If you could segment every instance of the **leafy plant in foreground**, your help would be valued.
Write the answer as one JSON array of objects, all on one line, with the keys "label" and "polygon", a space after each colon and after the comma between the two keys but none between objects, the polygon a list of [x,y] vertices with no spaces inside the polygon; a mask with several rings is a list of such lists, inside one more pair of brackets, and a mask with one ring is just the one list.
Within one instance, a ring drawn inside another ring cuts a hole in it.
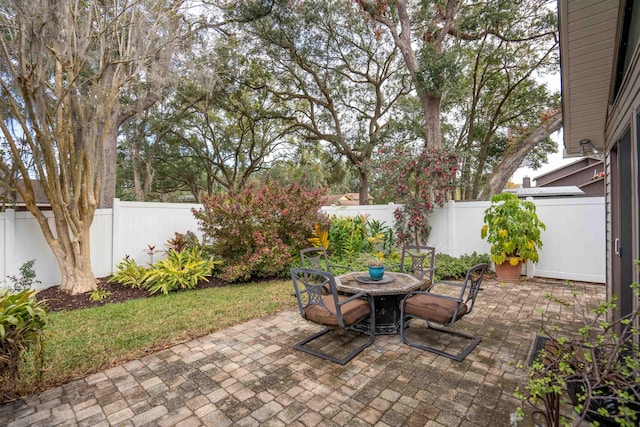
[{"label": "leafy plant in foreground", "polygon": [[20,377],[20,363],[22,353],[41,342],[43,330],[47,322],[47,318],[43,300],[39,302],[35,299],[36,291],[26,289],[14,294],[8,290],[0,290],[0,394],[12,393],[13,386]]},{"label": "leafy plant in foreground", "polygon": [[[583,325],[579,328],[577,337],[564,336],[557,328],[547,328],[542,313],[543,329],[550,339],[532,366],[528,383],[524,391],[516,390],[516,396],[533,409],[532,420],[542,425],[551,426],[579,425],[574,421],[586,421],[593,425],[637,426],[640,419],[640,353],[638,324],[640,309],[636,309],[630,315],[616,321],[607,321],[607,316],[616,306],[615,295],[610,301],[601,303],[594,309],[589,311],[574,299],[574,306],[583,314]],[[572,406],[577,420],[572,420],[560,409],[566,405]],[[640,302],[638,283],[633,283],[632,287],[636,302]],[[548,299],[569,308],[570,303],[547,295]],[[525,412],[520,407],[518,412],[521,417]],[[574,297],[578,294],[572,289]]]},{"label": "leafy plant in foreground", "polygon": [[101,301],[107,298],[112,294],[111,292],[104,289],[99,288],[91,292],[89,299],[91,301]]}]

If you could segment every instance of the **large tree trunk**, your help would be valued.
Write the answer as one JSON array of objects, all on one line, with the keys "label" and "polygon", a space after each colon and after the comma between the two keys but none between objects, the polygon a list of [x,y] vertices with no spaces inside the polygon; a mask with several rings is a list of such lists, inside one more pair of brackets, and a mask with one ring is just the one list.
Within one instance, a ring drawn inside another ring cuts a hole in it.
[{"label": "large tree trunk", "polygon": [[[4,72],[0,87],[7,108],[0,111],[0,128],[22,180],[13,184],[37,222],[59,265],[62,289],[74,294],[95,290],[97,286],[90,261],[90,229],[97,206],[112,206],[115,190],[116,144],[119,124],[119,102],[125,88],[144,70],[146,77],[151,77],[152,64],[158,64],[159,57],[170,54],[161,51],[176,40],[171,32],[146,27],[142,22],[166,28],[165,16],[175,25],[179,20],[177,12],[180,1],[165,5],[170,8],[150,8],[154,4],[140,2],[109,5],[97,1],[68,0],[64,2],[32,0],[6,3],[7,13],[0,16],[0,26],[13,29],[0,39],[0,67]],[[32,178],[40,181],[53,213],[53,225],[37,203]],[[29,156],[24,155],[23,146],[27,147]],[[108,182],[103,192],[103,182]]]},{"label": "large tree trunk", "polygon": [[82,230],[78,230],[78,234],[74,236],[74,241],[69,242],[72,250],[68,252],[63,249],[59,243],[54,241],[48,242],[52,249],[57,261],[61,275],[61,289],[71,294],[78,294],[92,291],[97,289],[97,282],[92,269],[90,257],[90,229],[85,226]]},{"label": "large tree trunk", "polygon": [[116,173],[117,155],[117,140],[119,123],[109,131],[106,145],[104,148],[104,159],[102,175],[102,191],[100,195],[99,207],[104,209],[113,208],[113,203],[116,193],[116,181],[117,177]]},{"label": "large tree trunk", "polygon": [[[412,39],[413,31],[410,11],[407,0],[398,0],[394,2],[372,1],[359,0],[361,7],[373,18],[388,28],[396,45],[400,49],[408,71],[415,83],[420,72],[420,64],[414,48],[420,49],[420,46],[416,46],[416,40]],[[439,150],[443,148],[440,122],[441,94],[437,88],[433,93],[428,91],[418,83],[414,86],[420,100],[423,113],[425,136],[425,147]],[[443,8],[439,5],[434,6],[430,24],[424,27],[429,28],[422,36],[421,43],[429,46],[437,54],[442,53],[442,45],[452,26],[461,4],[458,0],[446,0],[446,4]],[[430,20],[422,16],[421,20],[426,21]],[[397,13],[391,13],[394,6]]]},{"label": "large tree trunk", "polygon": [[368,194],[368,176],[366,171],[360,171],[359,174],[360,187],[359,190],[359,205],[369,205]]},{"label": "large tree trunk", "polygon": [[489,200],[492,196],[501,192],[511,176],[517,170],[529,151],[534,148],[537,144],[562,127],[562,112],[559,110],[531,133],[520,143],[516,146],[505,151],[502,161],[495,167],[493,172],[488,178],[482,191],[478,197],[483,200]]}]

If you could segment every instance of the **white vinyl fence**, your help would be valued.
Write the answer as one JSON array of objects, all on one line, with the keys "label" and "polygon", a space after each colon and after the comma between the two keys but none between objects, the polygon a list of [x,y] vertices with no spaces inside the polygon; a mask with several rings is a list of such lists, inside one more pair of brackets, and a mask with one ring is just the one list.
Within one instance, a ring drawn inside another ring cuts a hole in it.
[{"label": "white vinyl fence", "polygon": [[[547,228],[541,235],[543,246],[539,253],[539,262],[535,265],[530,263],[525,267],[527,275],[531,276],[601,283],[605,283],[606,255],[605,210],[604,197],[593,198],[555,198],[531,200],[536,204],[538,216],[545,224]],[[480,253],[490,253],[490,245],[480,237],[484,210],[490,206],[490,202],[479,201],[463,202],[450,201],[444,207],[435,209],[430,218],[431,230],[428,245],[436,247],[437,252],[457,257],[475,252]],[[360,214],[369,214],[370,218],[384,221],[389,225],[393,224],[393,215],[396,205],[323,207],[322,211],[328,214],[342,216],[352,216]]]},{"label": "white vinyl fence", "polygon": [[[548,226],[542,237],[543,245],[538,265],[527,265],[527,275],[532,276],[605,283],[605,211],[604,198],[556,198],[535,200],[540,218]],[[141,264],[151,262],[150,247],[155,246],[154,260],[161,259],[166,241],[178,232],[192,231],[201,236],[191,209],[199,209],[201,205],[193,204],[122,202],[116,199],[113,209],[98,210],[91,231],[91,256],[94,272],[97,277],[109,275],[127,254]],[[0,211],[0,286],[4,285],[7,275],[19,275],[19,267],[34,258],[37,280],[43,282],[37,287],[45,288],[59,283],[60,277],[57,265],[36,221],[29,212]],[[473,253],[489,253],[490,248],[487,242],[480,239],[483,212],[489,206],[489,202],[450,202],[443,207],[435,210],[430,220],[432,230],[429,244],[436,247],[438,252],[456,256]],[[334,207],[323,207],[322,212],[343,216],[366,214],[389,225],[393,225],[393,212],[398,205],[382,205]]]}]

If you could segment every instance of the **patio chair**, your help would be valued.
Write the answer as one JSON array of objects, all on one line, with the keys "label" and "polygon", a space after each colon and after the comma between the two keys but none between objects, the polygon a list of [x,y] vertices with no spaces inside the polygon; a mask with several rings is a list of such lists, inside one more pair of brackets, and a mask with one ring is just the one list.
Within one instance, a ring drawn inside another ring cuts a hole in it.
[{"label": "patio chair", "polygon": [[[451,326],[472,311],[484,275],[488,268],[488,264],[483,263],[474,266],[468,270],[463,283],[438,282],[432,285],[425,291],[415,291],[408,294],[401,302],[400,329],[403,342],[411,346],[435,353],[460,362],[477,346],[481,339],[464,333],[445,328],[435,327],[434,323],[447,327]],[[406,329],[413,318],[425,321],[429,329],[461,337],[470,341],[459,353],[453,354],[415,341],[411,341],[407,338]],[[434,287],[446,286],[457,291],[450,292],[453,296],[434,293]]]},{"label": "patio chair", "polygon": [[[335,279],[332,273],[320,270],[291,268],[291,275],[300,313],[303,318],[312,322],[325,326],[321,331],[307,337],[295,344],[294,348],[318,357],[343,365],[347,363],[362,351],[373,343],[375,338],[375,323],[374,300],[370,294],[362,292],[350,296],[338,294]],[[368,340],[354,349],[344,357],[340,358],[318,349],[308,346],[311,342],[333,330],[348,328],[365,320],[369,320],[369,327]],[[323,295],[321,290],[325,287],[331,290],[329,295]]]},{"label": "patio chair", "polygon": [[344,272],[351,271],[351,267],[332,264],[330,264],[326,250],[324,247],[313,247],[304,249],[300,250],[301,267],[309,269],[320,270],[328,272],[335,273],[340,269]]},{"label": "patio chair", "polygon": [[[425,289],[432,285],[435,268],[435,247],[415,245],[403,245],[400,264],[389,266],[389,270],[398,270],[398,271],[415,275],[420,280],[425,280]],[[428,280],[424,278],[427,276]]]}]

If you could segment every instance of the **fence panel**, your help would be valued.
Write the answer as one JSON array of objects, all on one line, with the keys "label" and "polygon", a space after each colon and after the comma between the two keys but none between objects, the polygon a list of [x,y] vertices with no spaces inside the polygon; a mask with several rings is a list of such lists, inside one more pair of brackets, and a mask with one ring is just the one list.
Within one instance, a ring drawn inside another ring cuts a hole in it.
[{"label": "fence panel", "polygon": [[[5,282],[7,274],[10,274],[7,270],[7,264],[10,262],[8,258],[9,251],[7,238],[5,229],[8,227],[7,212],[0,212],[0,288],[2,288],[4,282]],[[9,214],[13,215],[13,210],[9,210]]]},{"label": "fence panel", "polygon": [[[547,225],[547,230],[542,235],[543,246],[539,253],[539,261],[536,265],[530,264],[523,268],[524,273],[530,267],[529,275],[560,279],[605,283],[606,260],[605,209],[604,197],[593,198],[552,198],[531,200],[536,204],[539,217]],[[465,254],[478,253],[490,253],[490,244],[480,237],[480,231],[483,224],[484,210],[490,206],[490,202],[481,201],[457,202],[451,201],[441,208],[436,208],[431,215],[429,221],[432,227],[431,233],[427,244],[436,247],[438,252],[458,257]],[[368,214],[373,218],[392,218],[387,224],[393,224],[393,211],[398,205],[351,206],[328,209],[323,207],[323,211],[343,215]]]},{"label": "fence panel", "polygon": [[[543,246],[538,264],[530,267],[529,274],[542,277],[605,283],[605,209],[604,198],[556,198],[535,200],[540,218],[548,227],[542,236]],[[149,245],[163,252],[167,240],[177,232],[193,231],[201,238],[197,222],[192,213],[193,208],[199,209],[202,205],[190,204],[123,202],[116,200],[113,209],[98,210],[91,230],[91,256],[94,272],[98,278],[109,274],[127,254],[143,265],[151,260],[148,253]],[[30,213],[8,211],[0,214],[0,284],[6,281],[6,276],[18,274],[19,266],[31,259],[36,259],[35,269],[42,288],[57,284],[60,280],[57,264],[35,220]],[[428,244],[436,247],[438,252],[456,256],[473,253],[490,253],[490,245],[480,238],[483,213],[490,202],[451,202],[440,208],[436,208],[430,218],[432,229]],[[330,215],[351,216],[363,214],[392,226],[394,212],[398,204],[364,206],[322,207],[322,211]],[[158,252],[153,259],[159,259],[164,255]]]},{"label": "fence panel", "polygon": [[201,234],[196,220],[192,213],[193,208],[200,209],[203,205],[195,204],[123,202],[116,199],[114,206],[113,231],[113,267],[127,255],[132,258],[138,263],[145,265],[151,261],[151,257],[149,253],[149,247],[153,246],[158,253],[153,256],[154,262],[164,257],[163,253],[167,240],[173,237],[175,232],[184,233],[191,230],[201,239]]},{"label": "fence panel", "polygon": [[605,211],[604,198],[600,197],[592,198],[568,198],[547,200],[543,199],[535,201],[539,218],[544,222],[547,228],[542,234],[541,238],[543,246],[539,253],[540,258],[535,267],[535,276],[562,279],[602,283],[606,283],[606,244]]}]

